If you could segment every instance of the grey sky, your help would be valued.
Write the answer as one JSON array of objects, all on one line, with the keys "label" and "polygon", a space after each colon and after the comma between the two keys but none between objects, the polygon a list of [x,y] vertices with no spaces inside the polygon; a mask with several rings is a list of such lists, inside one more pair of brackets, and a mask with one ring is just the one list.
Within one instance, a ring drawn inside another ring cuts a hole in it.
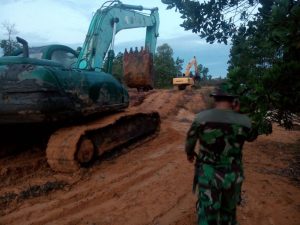
[{"label": "grey sky", "polygon": [[[0,0],[1,5],[0,10],[0,23],[5,21],[15,24],[20,36],[28,41],[30,46],[34,46],[58,43],[69,45],[73,47],[82,45],[93,14],[105,1],[101,0]],[[215,76],[226,75],[229,47],[217,44],[211,45],[206,43],[197,36],[179,26],[182,21],[180,14],[172,10],[166,10],[166,5],[162,4],[160,0],[123,0],[122,2],[127,4],[140,5],[147,7],[159,7],[160,21],[158,44],[168,43],[173,48],[175,57],[178,56],[184,59],[186,64],[194,55],[198,58],[198,62],[209,68],[210,73]],[[116,49],[122,51],[122,47],[129,47],[140,46],[143,42],[145,34],[145,29],[135,29],[131,30],[125,30],[118,33],[116,37]],[[2,28],[0,31],[0,39],[5,38]]]}]

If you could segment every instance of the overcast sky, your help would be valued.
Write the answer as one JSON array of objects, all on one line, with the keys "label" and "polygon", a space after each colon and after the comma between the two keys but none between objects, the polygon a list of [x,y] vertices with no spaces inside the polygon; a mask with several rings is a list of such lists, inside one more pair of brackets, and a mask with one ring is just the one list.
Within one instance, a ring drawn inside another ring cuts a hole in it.
[{"label": "overcast sky", "polygon": [[[0,0],[0,23],[7,22],[15,25],[19,36],[25,39],[29,42],[29,46],[37,46],[56,43],[68,45],[72,47],[81,46],[84,40],[92,17],[94,13],[105,1],[101,0]],[[160,0],[122,0],[123,3],[135,5],[141,5],[145,7],[159,7],[160,23],[158,46],[166,42],[174,49],[174,58],[178,56],[185,60],[184,66],[195,55],[200,63],[209,68],[210,74],[217,76],[225,76],[226,72],[229,50],[229,46],[217,44],[212,45],[208,44],[190,31],[186,31],[179,25],[182,21],[179,13],[174,10],[166,10],[166,5],[162,4]],[[145,28],[140,29],[124,30],[118,33],[116,37],[116,51],[124,51],[124,48],[139,46],[143,45],[145,34]],[[0,39],[6,38],[2,28],[0,29]]]}]

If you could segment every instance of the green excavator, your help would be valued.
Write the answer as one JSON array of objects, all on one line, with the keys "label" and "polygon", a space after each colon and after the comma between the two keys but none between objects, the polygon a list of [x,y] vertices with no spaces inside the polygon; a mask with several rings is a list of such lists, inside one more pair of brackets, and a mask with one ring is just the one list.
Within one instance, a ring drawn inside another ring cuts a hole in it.
[{"label": "green excavator", "polygon": [[[119,1],[108,1],[99,8],[93,17],[84,43],[79,53],[66,46],[60,45],[53,45],[37,48],[31,52],[26,41],[20,38],[16,38],[23,46],[21,55],[0,57],[0,129],[3,134],[10,126],[23,125],[33,126],[39,124],[43,127],[66,124],[68,125],[55,130],[50,136],[46,149],[47,161],[53,170],[65,172],[71,172],[77,170],[83,164],[90,162],[95,156],[151,135],[159,130],[160,118],[158,112],[138,112],[129,108],[129,97],[127,89],[111,75],[112,63],[114,55],[114,42],[115,36],[120,30],[141,27],[146,27],[145,47],[138,51],[125,51],[124,58],[124,79],[128,87],[148,90],[153,88],[153,55],[155,51],[159,24],[158,9],[124,4]],[[106,72],[103,71],[104,58],[108,59]],[[92,118],[83,123],[84,118]]]}]

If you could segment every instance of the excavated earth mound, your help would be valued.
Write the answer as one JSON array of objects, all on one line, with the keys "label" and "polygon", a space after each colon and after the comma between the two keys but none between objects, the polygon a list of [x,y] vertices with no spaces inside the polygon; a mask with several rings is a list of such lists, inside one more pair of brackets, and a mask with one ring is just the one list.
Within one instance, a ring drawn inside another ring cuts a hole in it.
[{"label": "excavated earth mound", "polygon": [[[131,106],[139,111],[148,110],[156,110],[160,113],[162,121],[160,132],[154,139],[125,149],[118,153],[99,158],[91,167],[85,168],[71,174],[53,172],[46,163],[45,150],[41,147],[29,147],[25,150],[0,159],[0,224],[30,224],[34,225],[43,224],[82,224],[115,225],[119,224],[136,225],[152,224],[159,225],[187,225],[196,224],[195,206],[196,198],[192,193],[193,165],[187,162],[184,152],[184,139],[195,114],[209,105],[208,96],[209,89],[203,88],[199,90],[153,90],[146,93],[139,93],[134,90],[130,90]],[[300,131],[286,131],[275,125],[273,135],[259,137],[255,142],[246,144],[244,151],[244,161],[246,178],[243,188],[243,198],[242,205],[238,210],[238,217],[241,225],[276,225],[298,225],[300,220],[300,190],[299,181]]]}]

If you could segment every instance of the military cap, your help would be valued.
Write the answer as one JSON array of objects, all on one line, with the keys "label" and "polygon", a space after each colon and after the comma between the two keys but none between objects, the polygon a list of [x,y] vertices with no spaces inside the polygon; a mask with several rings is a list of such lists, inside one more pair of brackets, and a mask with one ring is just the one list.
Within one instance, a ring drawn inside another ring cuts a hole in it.
[{"label": "military cap", "polygon": [[229,85],[226,83],[222,83],[217,87],[216,87],[214,91],[209,95],[212,97],[217,97],[228,98],[233,99],[231,98],[236,98],[239,96],[237,95],[232,94],[229,90]]}]

